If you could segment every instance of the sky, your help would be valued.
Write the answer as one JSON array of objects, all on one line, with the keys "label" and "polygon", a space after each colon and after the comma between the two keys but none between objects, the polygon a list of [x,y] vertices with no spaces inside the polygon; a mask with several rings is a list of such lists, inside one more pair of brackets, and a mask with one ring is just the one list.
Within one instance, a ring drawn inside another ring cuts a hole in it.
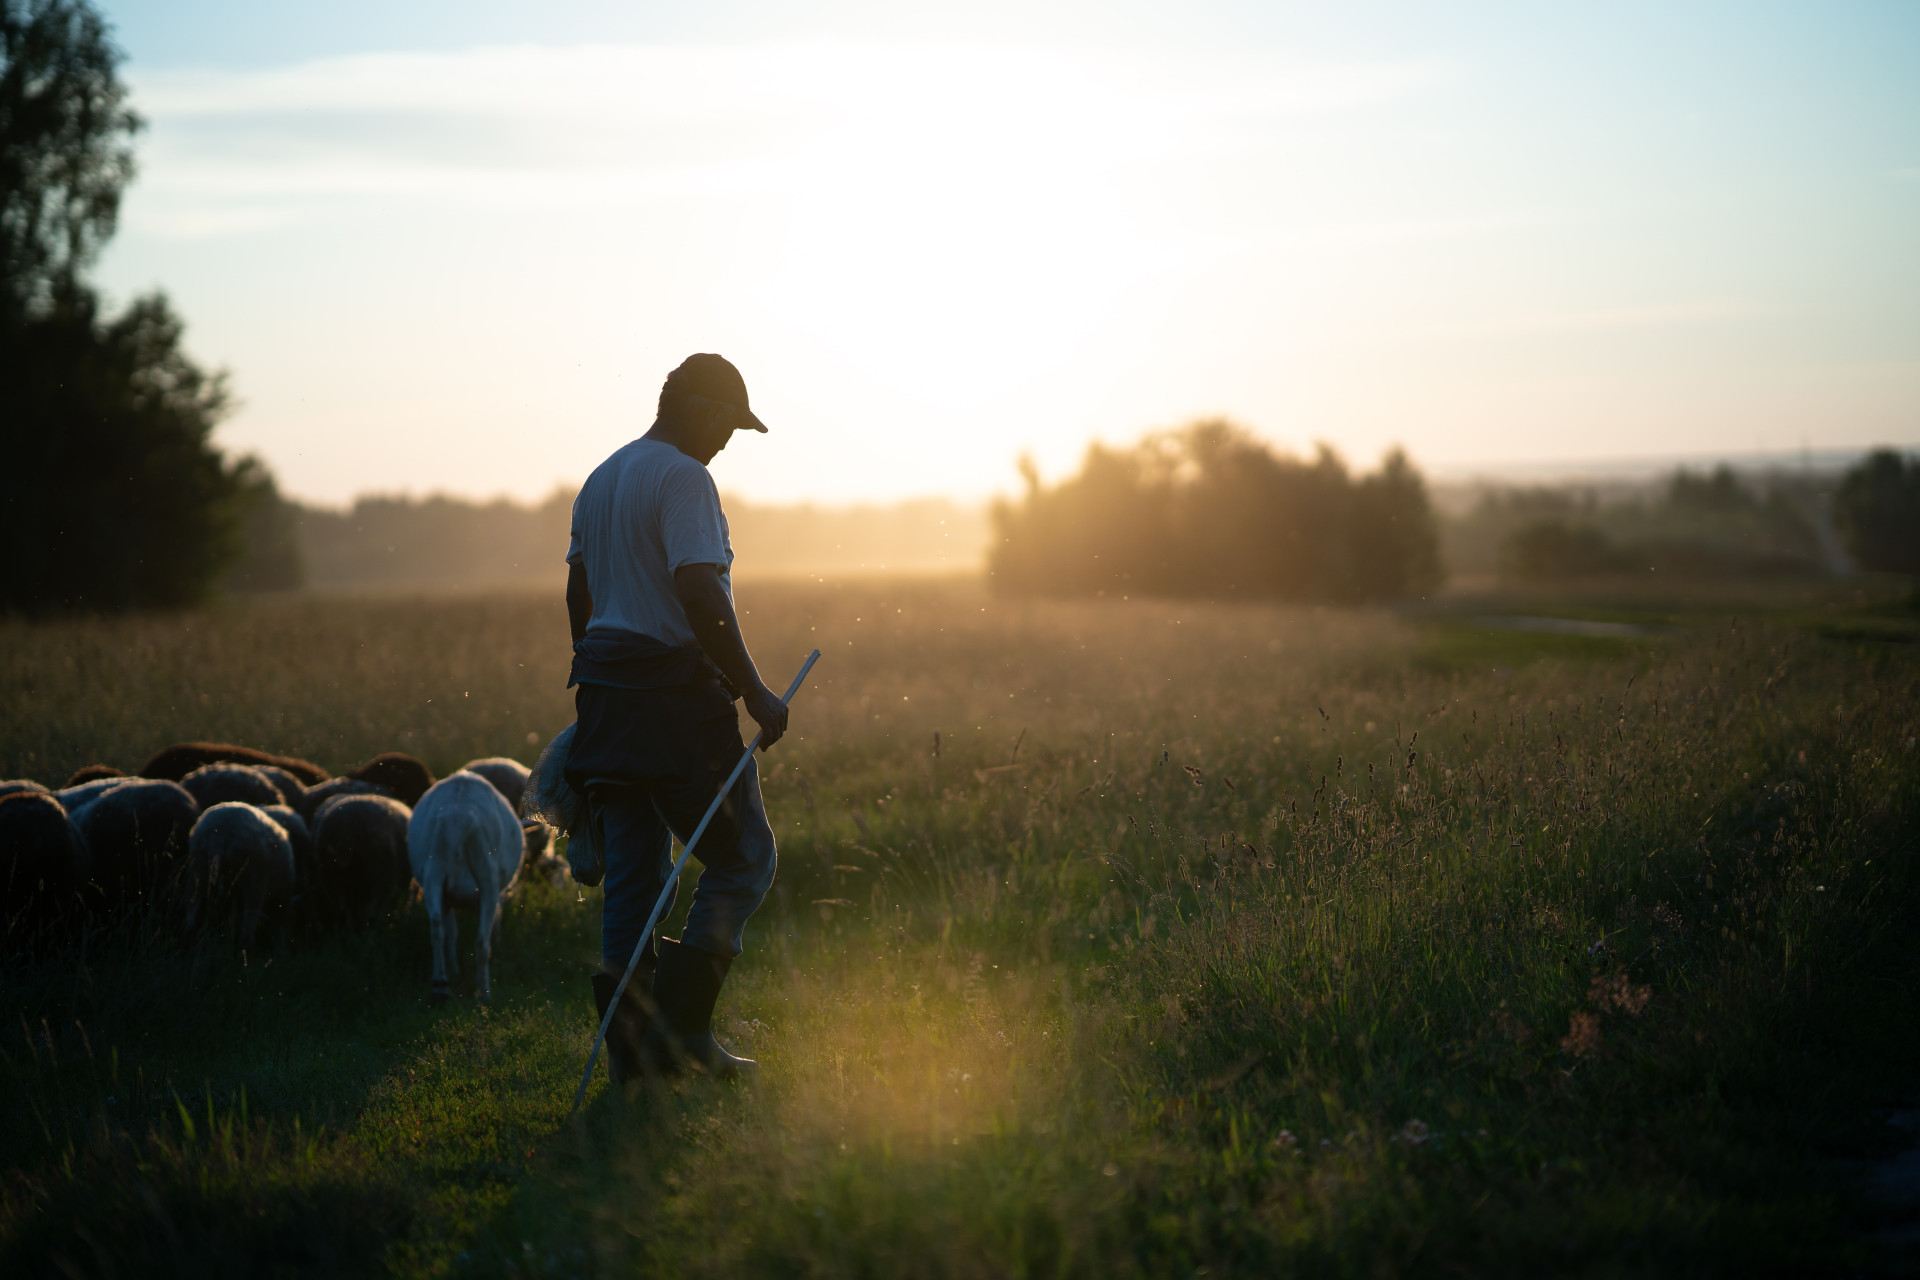
[{"label": "sky", "polygon": [[689,352],[719,351],[740,366],[769,435],[740,438],[713,466],[722,489],[764,501],[860,502],[1015,491],[1023,452],[1050,478],[1071,472],[1091,439],[1120,443],[1203,416],[1229,416],[1289,451],[1327,441],[1360,468],[1397,444],[1433,474],[1920,442],[1920,6],[1912,3],[1237,3],[678,3],[121,0],[105,4],[140,113],[139,173],[97,277],[116,300],[163,288],[186,317],[191,354],[230,371],[240,406],[216,439],[264,458],[292,496],[336,504],[368,491],[541,497],[648,427],[661,378]]}]

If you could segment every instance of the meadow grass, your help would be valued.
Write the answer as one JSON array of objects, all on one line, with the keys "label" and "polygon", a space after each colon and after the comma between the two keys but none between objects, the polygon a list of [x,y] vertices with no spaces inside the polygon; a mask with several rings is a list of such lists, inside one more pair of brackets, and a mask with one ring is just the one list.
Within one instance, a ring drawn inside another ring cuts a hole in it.
[{"label": "meadow grass", "polygon": [[[1899,620],[1828,604],[1780,614],[1663,611],[1669,630],[1634,640],[1489,631],[1457,618],[1163,602],[1007,603],[961,583],[743,587],[744,627],[774,685],[816,644],[826,654],[762,774],[781,849],[780,877],[722,1000],[722,1037],[764,1063],[757,1082],[595,1090],[578,1117],[566,1111],[590,1033],[598,893],[530,882],[508,909],[491,1004],[428,1009],[426,925],[417,906],[361,936],[290,942],[254,956],[137,929],[89,938],[77,953],[11,963],[0,1055],[9,1171],[0,1213],[8,1272],[164,1273],[1036,1275],[1826,1273],[1894,1265],[1870,1235],[1883,1222],[1843,1163],[1883,1144],[1876,1110],[1913,1099],[1917,664]],[[442,772],[480,754],[526,758],[567,720],[565,618],[556,601],[504,597],[429,601],[305,598],[167,617],[0,627],[0,773],[53,780],[94,759],[129,767],[174,738],[230,738],[346,768],[383,749],[409,749]]]}]

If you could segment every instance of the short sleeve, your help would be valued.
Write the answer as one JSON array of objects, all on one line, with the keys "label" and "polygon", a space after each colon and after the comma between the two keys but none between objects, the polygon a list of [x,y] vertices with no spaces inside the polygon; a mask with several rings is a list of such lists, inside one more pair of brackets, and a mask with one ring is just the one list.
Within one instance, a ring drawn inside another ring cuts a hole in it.
[{"label": "short sleeve", "polygon": [[[580,524],[580,505],[581,495],[577,494],[571,510],[569,547],[566,556],[566,564],[584,566],[584,556]],[[584,486],[581,492],[584,494]]]},{"label": "short sleeve", "polygon": [[672,574],[687,564],[712,564],[724,571],[730,562],[725,523],[716,488],[705,468],[696,464],[677,468],[666,478],[661,494],[661,539],[666,555],[668,571]]}]

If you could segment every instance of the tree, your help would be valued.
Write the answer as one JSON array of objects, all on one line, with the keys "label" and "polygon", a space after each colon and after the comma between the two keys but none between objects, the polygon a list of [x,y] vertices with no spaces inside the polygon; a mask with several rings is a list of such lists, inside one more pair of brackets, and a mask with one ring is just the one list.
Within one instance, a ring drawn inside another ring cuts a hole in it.
[{"label": "tree", "polygon": [[211,443],[211,431],[230,406],[224,375],[201,370],[181,349],[183,325],[162,294],[138,298],[119,317],[107,318],[83,274],[115,227],[122,191],[134,172],[130,140],[139,125],[116,73],[121,57],[99,15],[85,0],[0,0],[0,339],[0,543],[9,559],[0,580],[0,610],[36,613],[65,609],[109,610],[189,604],[204,598],[244,548],[249,510],[273,484],[256,459],[229,463]]},{"label": "tree", "polygon": [[220,584],[228,593],[254,593],[297,588],[307,581],[300,539],[302,512],[298,505],[282,497],[272,475],[258,458],[245,455],[233,465],[240,492],[238,499],[240,555],[228,568]]},{"label": "tree", "polygon": [[1844,475],[1834,497],[1834,517],[1851,555],[1861,567],[1878,571],[1920,576],[1920,461],[1907,460],[1891,449],[1877,450]]},{"label": "tree", "polygon": [[23,317],[46,314],[81,289],[80,276],[115,229],[121,196],[135,169],[130,139],[143,123],[125,104],[126,92],[116,73],[121,56],[110,42],[104,20],[83,0],[0,0],[0,265],[0,322],[17,324]]},{"label": "tree", "polygon": [[202,599],[238,550],[240,478],[207,438],[228,403],[223,378],[201,371],[179,351],[180,322],[162,297],[144,297],[113,321],[100,322],[84,293],[53,316],[13,329],[0,349],[0,383],[9,388],[3,442],[8,465],[0,470],[0,544],[7,548],[8,571],[0,576],[0,608],[31,613],[65,609],[109,610],[182,605]]},{"label": "tree", "polygon": [[1351,537],[1356,593],[1364,598],[1377,599],[1407,596],[1434,588],[1442,579],[1436,523],[1422,477],[1401,449],[1395,448],[1386,455],[1378,472],[1360,479],[1354,487]]},{"label": "tree", "polygon": [[1437,530],[1422,478],[1400,451],[1390,453],[1377,473],[1354,479],[1336,454],[1323,446],[1310,461],[1286,457],[1231,422],[1205,421],[1174,432],[1150,435],[1129,450],[1092,445],[1079,474],[1048,488],[1028,465],[1025,500],[995,504],[990,566],[996,590],[1028,594],[1193,595],[1347,601],[1395,598],[1424,590],[1438,581]]}]

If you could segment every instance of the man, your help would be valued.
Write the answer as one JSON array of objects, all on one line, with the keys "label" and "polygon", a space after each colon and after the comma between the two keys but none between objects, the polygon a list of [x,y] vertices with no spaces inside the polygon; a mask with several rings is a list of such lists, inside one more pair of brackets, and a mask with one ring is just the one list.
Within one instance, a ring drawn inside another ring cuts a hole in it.
[{"label": "man", "polygon": [[[741,698],[768,748],[787,730],[788,709],[760,677],[743,640],[731,597],[728,525],[707,466],[738,429],[764,432],[736,367],[716,354],[695,354],[667,376],[650,431],[611,454],[589,477],[573,505],[567,601],[574,646],[577,726],[566,772],[568,783],[585,794],[604,857],[603,970],[593,981],[602,1019],[672,866],[671,832],[685,842],[744,750],[733,700]],[[703,867],[680,940],[650,939],[607,1037],[613,1080],[689,1069],[725,1076],[756,1066],[722,1049],[711,1031],[712,1010],[747,923],[773,884],[776,850],[754,768],[749,767],[727,795],[697,848]]]}]

